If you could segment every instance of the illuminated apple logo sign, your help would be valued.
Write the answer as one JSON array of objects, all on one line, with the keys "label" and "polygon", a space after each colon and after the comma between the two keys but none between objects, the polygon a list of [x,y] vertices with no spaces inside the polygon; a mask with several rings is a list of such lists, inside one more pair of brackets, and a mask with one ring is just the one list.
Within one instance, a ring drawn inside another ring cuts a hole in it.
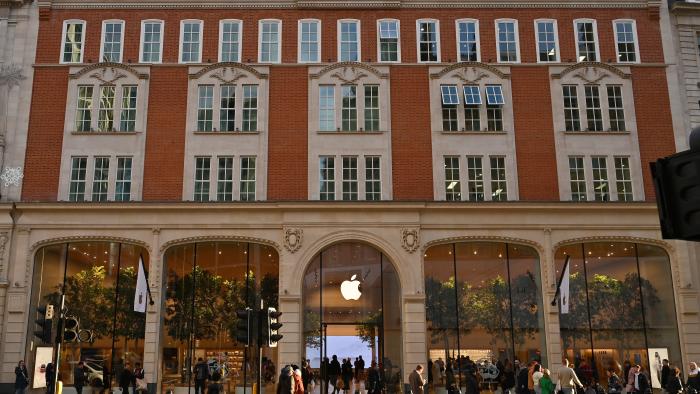
[{"label": "illuminated apple logo sign", "polygon": [[358,300],[361,296],[361,292],[359,289],[360,281],[356,279],[357,275],[353,275],[350,280],[346,280],[342,282],[340,290],[342,295],[345,300]]}]

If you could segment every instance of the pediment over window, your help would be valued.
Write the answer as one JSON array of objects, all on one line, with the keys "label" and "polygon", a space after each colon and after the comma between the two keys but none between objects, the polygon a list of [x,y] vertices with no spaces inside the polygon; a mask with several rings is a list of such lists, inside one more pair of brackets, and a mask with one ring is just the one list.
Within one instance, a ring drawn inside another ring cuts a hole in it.
[{"label": "pediment over window", "polygon": [[104,62],[90,65],[82,68],[71,74],[71,79],[77,79],[87,77],[94,79],[98,82],[105,85],[114,85],[120,80],[126,78],[148,79],[149,77],[148,73],[141,72],[133,67],[120,63]]},{"label": "pediment over window", "polygon": [[221,82],[223,84],[231,84],[242,78],[268,79],[268,74],[262,73],[254,68],[241,63],[233,62],[221,62],[204,67],[194,74],[190,74],[189,79],[198,79],[206,75]]},{"label": "pediment over window", "polygon": [[338,80],[340,82],[346,84],[354,84],[371,74],[380,79],[388,79],[388,74],[381,72],[375,68],[363,63],[355,62],[340,62],[326,67],[320,70],[318,73],[309,75],[311,79],[318,79],[326,75]]},{"label": "pediment over window", "polygon": [[475,84],[484,78],[493,77],[501,79],[509,79],[509,74],[503,72],[497,68],[480,62],[459,62],[446,67],[440,71],[429,75],[433,79],[440,79],[446,76],[456,78],[467,84]]},{"label": "pediment over window", "polygon": [[605,78],[614,77],[625,79],[630,79],[630,74],[626,73],[617,67],[607,64],[599,62],[581,62],[566,68],[557,74],[552,74],[552,79],[561,79],[565,77],[579,79],[582,83],[589,84],[596,84]]}]

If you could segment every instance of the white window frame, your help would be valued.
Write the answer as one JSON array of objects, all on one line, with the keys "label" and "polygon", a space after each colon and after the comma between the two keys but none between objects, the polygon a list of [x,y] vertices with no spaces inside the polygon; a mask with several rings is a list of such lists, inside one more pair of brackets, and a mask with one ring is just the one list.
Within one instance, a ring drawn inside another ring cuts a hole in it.
[{"label": "white window frame", "polygon": [[[626,64],[637,64],[641,62],[640,57],[639,46],[639,42],[637,30],[636,20],[632,19],[617,19],[612,21],[614,41],[615,42],[616,60],[617,63]],[[635,61],[620,61],[620,56],[619,52],[617,31],[616,27],[617,23],[630,23],[632,24],[634,44],[635,46]]]},{"label": "white window frame", "polygon": [[579,44],[578,31],[577,27],[578,23],[592,23],[593,29],[593,33],[595,42],[596,60],[597,62],[601,62],[600,52],[599,45],[599,38],[597,26],[597,22],[595,19],[585,18],[581,18],[579,19],[575,19],[573,22],[574,39],[576,56],[576,63],[581,62],[580,58],[579,49]]},{"label": "white window frame", "polygon": [[[556,19],[544,18],[536,19],[534,21],[535,46],[537,63],[557,63],[561,61],[560,52],[560,48],[558,36],[558,25]],[[555,53],[555,60],[547,61],[541,60],[539,56],[539,45],[540,43],[539,38],[538,23],[542,22],[549,22],[553,24],[554,33]]]},{"label": "white window frame", "polygon": [[[496,51],[497,63],[514,64],[521,63],[521,55],[519,39],[519,27],[518,20],[510,18],[502,18],[494,20]],[[498,24],[504,22],[510,22],[514,24],[514,37],[515,41],[516,53],[517,61],[501,61],[500,43],[499,36],[498,28]]]},{"label": "white window frame", "polygon": [[[159,64],[163,62],[163,54],[164,28],[164,21],[156,19],[141,20],[140,44],[139,49],[139,63]],[[145,33],[145,24],[160,24],[159,56],[159,61],[155,62],[151,61],[146,62],[143,56],[144,55]]]},{"label": "white window frame", "polygon": [[[178,56],[178,63],[184,64],[193,63],[201,63],[202,57],[203,41],[203,34],[204,30],[203,21],[196,19],[185,19],[180,21],[179,49]],[[183,61],[182,58],[183,54],[184,34],[184,27],[186,23],[199,23],[199,38],[198,53],[198,57],[196,61]]]},{"label": "white window frame", "polygon": [[[321,20],[313,18],[307,18],[298,20],[298,33],[297,48],[298,60],[297,58],[298,63],[318,63],[322,62],[322,24]],[[317,34],[318,56],[318,60],[314,61],[302,61],[302,23],[317,23]]]},{"label": "white window frame", "polygon": [[99,61],[102,62],[106,61],[103,59],[104,54],[105,44],[106,24],[116,24],[121,25],[121,33],[119,47],[119,59],[114,63],[122,63],[124,52],[125,30],[125,21],[117,19],[111,19],[107,20],[103,20],[102,23]]},{"label": "white window frame", "polygon": [[236,62],[242,63],[242,54],[243,32],[243,21],[238,19],[223,19],[219,21],[219,29],[218,52],[218,62],[223,62],[223,33],[224,35],[223,27],[225,23],[233,23],[238,25],[238,46],[237,55],[238,61]]},{"label": "white window frame", "polygon": [[[377,60],[378,63],[401,63],[401,39],[400,20],[396,19],[388,18],[377,19],[376,25],[377,24]],[[380,28],[381,22],[392,22],[396,23],[397,31],[397,61],[381,61],[381,47]]]},{"label": "white window frame", "polygon": [[479,62],[481,61],[481,53],[479,24],[479,20],[471,18],[462,18],[455,21],[456,47],[456,56],[457,62],[461,62],[460,39],[459,23],[475,23],[476,52],[476,61]]},{"label": "white window frame", "polygon": [[337,34],[337,61],[342,63],[341,56],[341,23],[355,23],[357,30],[357,62],[362,62],[361,31],[361,24],[360,20],[356,19],[339,19],[336,24]]},{"label": "white window frame", "polygon": [[[436,19],[428,18],[424,18],[422,19],[417,19],[415,28],[416,36],[416,56],[417,63],[441,63],[441,44],[440,25],[440,21]],[[437,60],[435,61],[422,61],[420,57],[420,23],[430,22],[434,23],[436,28]]]},{"label": "white window frame", "polygon": [[[86,33],[87,25],[86,21],[78,19],[68,19],[63,21],[62,34],[60,51],[59,56],[59,64],[76,64],[83,63],[85,50],[86,40]],[[82,24],[82,37],[80,53],[80,58],[78,62],[64,61],[64,50],[66,42],[66,38],[67,26],[70,24]]]},{"label": "white window frame", "polygon": [[[282,46],[282,21],[278,19],[262,19],[258,21],[258,63],[275,64],[281,64]],[[277,49],[277,61],[262,61],[262,40],[263,32],[262,26],[266,23],[276,23],[278,26]]]}]

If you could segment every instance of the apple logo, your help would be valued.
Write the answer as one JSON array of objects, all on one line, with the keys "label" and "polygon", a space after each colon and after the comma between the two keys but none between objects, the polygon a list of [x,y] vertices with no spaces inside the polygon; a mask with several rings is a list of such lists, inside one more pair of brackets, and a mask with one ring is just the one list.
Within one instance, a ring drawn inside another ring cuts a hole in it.
[{"label": "apple logo", "polygon": [[347,280],[343,281],[341,285],[341,293],[344,299],[349,300],[358,300],[362,294],[359,289],[360,281],[356,279],[357,275],[353,275],[349,281]]}]

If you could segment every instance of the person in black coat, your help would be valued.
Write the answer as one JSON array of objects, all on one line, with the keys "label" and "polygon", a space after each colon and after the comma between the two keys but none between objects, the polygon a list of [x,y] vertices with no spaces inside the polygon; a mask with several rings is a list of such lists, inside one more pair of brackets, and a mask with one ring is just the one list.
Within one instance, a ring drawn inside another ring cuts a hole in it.
[{"label": "person in black coat", "polygon": [[122,394],[129,394],[129,387],[132,386],[132,382],[134,382],[134,376],[129,367],[129,364],[127,363],[120,373],[119,378],[119,385],[122,391]]},{"label": "person in black coat", "polygon": [[329,371],[330,365],[328,357],[324,357],[321,363],[320,368],[320,375],[322,387],[321,394],[328,394],[329,384]]},{"label": "person in black coat", "polygon": [[661,371],[661,385],[662,389],[665,389],[669,379],[672,378],[672,370],[669,364],[669,360],[665,358],[662,362],[663,365]]},{"label": "person in black coat", "polygon": [[517,375],[516,388],[516,394],[529,394],[528,383],[528,375],[529,373],[528,368],[521,368]]},{"label": "person in black coat", "polygon": [[333,394],[339,393],[341,391],[336,387],[338,378],[341,373],[341,367],[336,355],[333,355],[330,363],[328,369],[328,375],[330,382],[334,387]]},{"label": "person in black coat", "polygon": [[374,394],[379,393],[380,389],[380,376],[379,371],[377,367],[377,363],[375,361],[371,361],[371,366],[368,372],[367,382],[368,382],[367,394]]},{"label": "person in black coat", "polygon": [[45,370],[46,390],[46,394],[54,394],[55,382],[55,368],[53,363],[48,363],[46,366]]},{"label": "person in black coat", "polygon": [[[665,390],[670,394],[677,394],[683,390],[683,386],[682,381],[680,375],[680,369],[674,368],[671,372],[666,381]],[[668,360],[663,360],[666,362]]]},{"label": "person in black coat", "polygon": [[24,360],[20,360],[15,370],[15,374],[16,376],[14,388],[15,388],[15,394],[24,394],[29,383],[28,372]]},{"label": "person in black coat", "polygon": [[73,372],[73,376],[74,380],[73,381],[77,394],[82,394],[82,390],[85,384],[86,379],[85,376],[85,372],[84,365],[83,361],[79,361]]},{"label": "person in black coat", "polygon": [[353,377],[353,368],[349,358],[343,362],[341,371],[343,383],[343,388],[345,393],[349,392],[350,388],[350,384]]}]

